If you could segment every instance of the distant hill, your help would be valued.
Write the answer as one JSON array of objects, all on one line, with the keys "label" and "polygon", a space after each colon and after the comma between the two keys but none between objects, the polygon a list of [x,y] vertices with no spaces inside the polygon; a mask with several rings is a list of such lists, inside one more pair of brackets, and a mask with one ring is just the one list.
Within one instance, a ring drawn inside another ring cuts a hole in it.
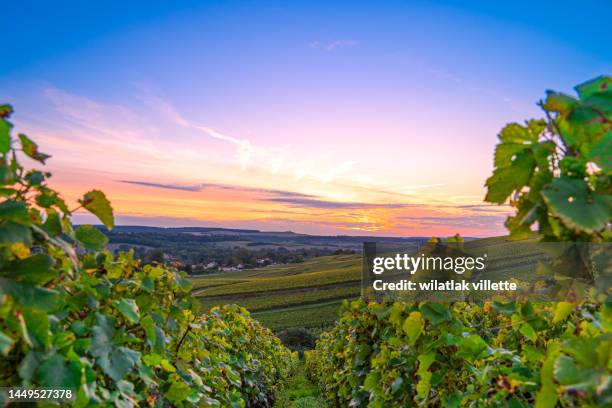
[{"label": "distant hill", "polygon": [[[167,233],[171,234],[178,233],[199,232],[203,233],[220,232],[245,233],[245,234],[252,233],[258,233],[262,232],[258,230],[242,229],[217,228],[207,227],[168,227],[134,226],[115,226],[114,231],[130,233],[152,232],[159,233]],[[100,225],[96,225],[97,228],[106,229]]]},{"label": "distant hill", "polygon": [[137,258],[147,262],[172,261],[191,275],[210,274],[218,270],[254,268],[267,265],[300,263],[312,258],[323,256],[358,253],[362,251],[363,243],[369,241],[398,245],[416,244],[420,245],[428,241],[431,237],[386,237],[338,235],[334,236],[301,234],[290,231],[263,231],[248,229],[236,229],[212,227],[182,227],[116,226],[111,232],[100,224],[96,227],[109,237],[108,248],[113,251],[133,249]]},{"label": "distant hill", "polygon": [[[235,246],[245,246],[266,244],[277,246],[284,246],[289,249],[297,247],[321,247],[360,250],[364,241],[371,241],[402,244],[408,242],[422,243],[427,241],[431,237],[389,237],[337,235],[333,236],[300,234],[290,231],[263,231],[248,229],[239,229],[203,227],[173,227],[169,228],[144,226],[116,226],[111,232],[99,224],[97,227],[108,235],[112,244],[136,244],[158,248],[163,246],[168,241],[180,241],[186,243],[200,243],[200,244],[225,242]],[[135,242],[135,235],[141,236],[142,241]]]}]

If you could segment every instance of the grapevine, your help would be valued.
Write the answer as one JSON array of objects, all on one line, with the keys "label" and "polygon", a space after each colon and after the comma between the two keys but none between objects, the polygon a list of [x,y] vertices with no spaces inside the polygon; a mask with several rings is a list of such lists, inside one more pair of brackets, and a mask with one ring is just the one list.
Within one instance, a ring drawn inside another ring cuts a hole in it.
[{"label": "grapevine", "polygon": [[[428,303],[366,303],[360,300],[344,304],[337,325],[317,342],[316,349],[305,354],[307,367],[331,406],[376,408],[420,406],[469,407],[612,407],[612,303],[609,297],[601,296],[579,302],[452,304]],[[609,243],[611,239],[612,203],[612,77],[599,77],[576,87],[578,98],[550,91],[541,103],[546,118],[510,124],[502,129],[495,152],[494,172],[487,180],[487,201],[502,204],[508,202],[516,212],[505,221],[511,239],[534,238],[534,226],[543,241]],[[586,268],[577,275],[593,280],[596,271]]]},{"label": "grapevine", "polygon": [[67,389],[75,392],[74,407],[101,406],[169,406],[267,407],[272,405],[277,391],[293,366],[296,357],[267,329],[251,318],[245,309],[234,306],[217,307],[203,314],[191,292],[191,281],[182,273],[170,266],[155,264],[142,266],[129,251],[115,256],[104,248],[109,239],[98,229],[87,225],[73,227],[70,216],[80,208],[95,214],[109,230],[114,226],[113,208],[102,191],[90,190],[79,201],[79,207],[71,210],[65,201],[47,183],[50,173],[23,167],[20,162],[23,155],[43,165],[50,156],[40,152],[37,144],[21,133],[16,140],[11,136],[13,125],[8,121],[13,109],[7,104],[0,108],[0,301],[0,386]]}]

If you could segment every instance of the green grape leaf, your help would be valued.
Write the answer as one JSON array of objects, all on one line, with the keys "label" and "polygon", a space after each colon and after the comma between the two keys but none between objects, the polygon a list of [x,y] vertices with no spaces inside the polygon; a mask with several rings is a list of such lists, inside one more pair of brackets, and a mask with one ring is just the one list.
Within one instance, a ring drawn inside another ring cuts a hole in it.
[{"label": "green grape leaf", "polygon": [[108,237],[96,228],[89,225],[81,225],[76,229],[75,233],[75,237],[78,242],[85,248],[92,251],[99,251],[103,250],[105,246],[108,242]]},{"label": "green grape leaf", "polygon": [[10,337],[1,331],[0,332],[0,353],[1,353],[6,356],[12,347],[13,343],[14,345],[14,340]]},{"label": "green grape leaf", "polygon": [[61,224],[62,230],[64,233],[70,237],[74,237],[74,231],[72,223],[70,218],[66,215],[64,215],[61,219]]},{"label": "green grape leaf", "polygon": [[30,245],[32,238],[32,236],[30,228],[21,224],[16,223],[12,221],[6,221],[1,223],[0,224],[0,245],[5,244],[23,243],[27,245]]},{"label": "green grape leaf", "polygon": [[98,313],[96,316],[96,324],[92,329],[93,335],[91,352],[94,357],[99,357],[109,352],[112,346],[112,342],[114,331],[114,325],[115,321],[114,318]]},{"label": "green grape leaf", "polygon": [[602,119],[607,119],[609,120],[612,115],[612,91],[610,92],[606,92],[596,93],[591,95],[583,100],[583,105],[592,111],[597,115],[600,120],[595,123],[595,125],[602,124]]},{"label": "green grape leaf", "polygon": [[96,325],[92,328],[93,334],[91,352],[102,369],[106,374],[116,381],[121,380],[134,366],[140,359],[140,353],[125,347],[117,347],[113,342],[115,319],[111,317],[98,313],[96,316]]},{"label": "green grape leaf", "polygon": [[401,390],[403,383],[404,382],[402,377],[398,377],[392,382],[391,387],[391,389],[393,393],[396,393]]},{"label": "green grape leaf", "polygon": [[122,300],[117,300],[113,302],[115,306],[122,314],[126,319],[132,323],[137,323],[140,319],[139,309],[137,304],[133,299],[125,298],[120,299]]},{"label": "green grape leaf", "polygon": [[610,174],[612,171],[612,131],[608,131],[603,137],[589,152],[589,159],[598,165],[602,169],[605,174]]},{"label": "green grape leaf", "polygon": [[571,302],[558,302],[555,307],[553,319],[553,323],[558,323],[564,321],[576,308],[576,304]]},{"label": "green grape leaf", "polygon": [[1,117],[0,118],[0,154],[5,154],[9,152],[11,148],[11,143],[10,132],[13,125]]},{"label": "green grape leaf", "polygon": [[27,226],[31,225],[32,221],[29,214],[25,202],[12,200],[8,200],[0,203],[0,219],[6,221],[10,221]]},{"label": "green grape leaf", "polygon": [[554,367],[554,377],[560,384],[564,385],[575,384],[580,382],[582,375],[580,372],[573,359],[567,356],[561,355],[555,360]]},{"label": "green grape leaf", "polygon": [[60,295],[56,290],[36,286],[28,282],[17,282],[13,280],[0,277],[0,296],[5,295],[11,296],[18,303],[29,307],[35,309],[46,311],[51,311],[57,306],[61,299]]},{"label": "green grape leaf", "polygon": [[556,112],[566,115],[567,114],[578,105],[579,101],[575,98],[565,94],[552,91],[547,91],[547,96],[546,100],[544,104],[544,108],[549,111]]},{"label": "green grape leaf", "polygon": [[423,317],[427,319],[434,325],[451,320],[452,316],[447,306],[439,303],[428,303],[421,304],[420,309],[421,314],[422,313]]},{"label": "green grape leaf", "polygon": [[374,389],[379,386],[380,382],[380,375],[378,372],[372,371],[366,377],[364,381],[364,388],[366,391],[370,391]]},{"label": "green grape leaf", "polygon": [[502,204],[506,201],[513,191],[517,190],[528,184],[536,164],[535,160],[530,151],[522,151],[514,156],[514,160],[504,167],[497,167],[492,176],[488,178],[485,184],[488,189],[485,199],[486,201],[495,203]]},{"label": "green grape leaf", "polygon": [[553,384],[548,384],[545,386],[543,386],[537,394],[535,403],[534,408],[555,408],[557,405],[557,400],[558,398],[556,388]]},{"label": "green grape leaf", "polygon": [[504,127],[498,136],[501,142],[496,147],[494,157],[494,163],[497,168],[508,167],[518,154],[525,150],[530,149],[537,143],[540,135],[546,127],[545,121],[537,120],[529,120],[525,126],[515,123],[510,123]]},{"label": "green grape leaf", "polygon": [[102,355],[98,360],[98,363],[107,375],[116,381],[120,380],[140,361],[140,353],[124,346],[113,349],[110,353]]},{"label": "green grape leaf", "polygon": [[416,386],[417,396],[421,398],[426,398],[428,395],[431,388],[431,382],[432,372],[426,371],[419,375],[419,380]]},{"label": "green grape leaf", "polygon": [[13,109],[11,105],[9,104],[0,104],[0,118],[8,118],[13,113]]},{"label": "green grape leaf", "polygon": [[26,258],[13,261],[7,265],[4,276],[8,277],[17,281],[45,284],[56,276],[58,272],[52,268],[53,264],[53,260],[48,254],[36,254]]},{"label": "green grape leaf", "polygon": [[431,381],[432,373],[428,371],[431,364],[435,361],[436,357],[435,351],[430,353],[422,354],[417,357],[419,363],[419,367],[417,372],[419,379],[416,388],[418,397],[423,398],[427,397],[431,388]]},{"label": "green grape leaf", "polygon": [[538,363],[542,361],[545,357],[545,355],[536,347],[529,344],[525,344],[523,345],[523,349],[522,351],[524,356],[528,361]]},{"label": "green grape leaf", "polygon": [[559,353],[559,344],[553,342],[548,346],[547,355],[540,371],[540,378],[542,385],[536,396],[535,408],[554,408],[557,404],[557,397],[556,386],[554,382],[554,367],[556,358]]},{"label": "green grape leaf", "polygon": [[154,279],[149,276],[145,276],[140,283],[142,289],[147,292],[150,293],[155,289],[155,283]]},{"label": "green grape leaf", "polygon": [[148,354],[143,356],[142,358],[143,362],[149,366],[153,367],[157,367],[160,366],[161,362],[162,362],[163,358],[160,354],[152,353],[153,354]]},{"label": "green grape leaf", "polygon": [[516,303],[514,302],[494,302],[492,306],[494,310],[495,310],[505,315],[511,315],[516,312]]},{"label": "green grape leaf", "polygon": [[50,327],[49,322],[48,314],[42,311],[29,309],[25,309],[23,313],[28,333],[30,339],[34,339],[38,346],[38,347],[47,348],[51,345],[51,340],[49,334]]},{"label": "green grape leaf", "polygon": [[42,353],[31,350],[27,353],[25,357],[21,362],[18,368],[18,372],[21,377],[25,383],[30,383],[35,374],[38,367],[41,361]]},{"label": "green grape leaf", "polygon": [[52,342],[53,346],[60,349],[68,346],[72,344],[76,339],[75,334],[69,331],[57,333],[53,336]]},{"label": "green grape leaf", "polygon": [[580,338],[572,338],[566,341],[561,345],[564,352],[570,355],[580,364],[584,366],[597,366],[601,361],[601,356],[598,355],[596,348],[596,340],[589,338]]},{"label": "green grape leaf", "polygon": [[419,367],[418,371],[420,372],[427,371],[431,365],[436,360],[436,356],[435,352],[430,352],[428,353],[419,355],[417,359],[418,359],[419,363]]},{"label": "green grape leaf", "polygon": [[193,390],[185,383],[181,381],[172,382],[170,387],[166,393],[166,396],[171,402],[178,403],[184,400],[192,394]]},{"label": "green grape leaf", "polygon": [[522,334],[531,341],[534,342],[537,340],[537,334],[531,325],[527,323],[523,323],[520,328],[519,330],[521,334]]},{"label": "green grape leaf", "polygon": [[35,186],[41,186],[45,179],[45,175],[42,172],[34,170],[31,170],[26,174],[25,179],[30,185]]},{"label": "green grape leaf", "polygon": [[424,324],[421,318],[421,312],[412,312],[409,316],[404,322],[403,327],[404,332],[408,335],[409,343],[410,345],[414,345],[416,341],[422,333],[424,328]]},{"label": "green grape leaf", "polygon": [[612,92],[612,77],[608,76],[600,76],[596,78],[583,83],[575,87],[581,99],[585,99],[595,93],[604,92]]},{"label": "green grape leaf", "polygon": [[176,368],[166,359],[162,359],[160,363],[161,366],[165,371],[170,372],[176,372]]},{"label": "green grape leaf", "polygon": [[147,386],[152,387],[159,387],[159,383],[155,380],[157,379],[155,375],[154,370],[149,367],[146,365],[141,364],[138,368],[138,373],[142,380]]},{"label": "green grape leaf", "polygon": [[84,195],[83,198],[79,201],[82,206],[92,213],[97,216],[100,221],[110,230],[114,227],[114,219],[113,210],[109,201],[106,197],[104,193],[98,190],[92,190]]},{"label": "green grape leaf", "polygon": [[464,358],[469,361],[473,361],[477,358],[487,349],[488,345],[480,336],[476,334],[469,335],[471,336],[461,338],[458,349],[457,356]]},{"label": "green grape leaf", "polygon": [[539,136],[546,127],[546,123],[541,120],[531,120],[526,123],[526,127],[517,123],[511,123],[505,126],[499,134],[498,137],[502,143],[519,144],[527,146],[538,141]]},{"label": "green grape leaf", "polygon": [[177,273],[175,274],[174,275],[174,279],[177,285],[182,292],[187,292],[191,291],[192,287],[192,283],[190,279],[184,278]]},{"label": "green grape leaf", "polygon": [[553,384],[548,384],[545,386],[543,386],[537,394],[535,403],[534,408],[554,408],[557,406],[557,402],[558,398],[556,388]]},{"label": "green grape leaf", "polygon": [[39,153],[37,144],[35,143],[24,134],[18,134],[21,143],[23,152],[29,157],[39,162],[44,164],[47,159],[52,157],[48,155],[40,152]]},{"label": "green grape leaf", "polygon": [[533,235],[531,228],[531,226],[537,219],[539,205],[534,206],[530,201],[521,201],[518,207],[518,211],[515,216],[509,216],[504,224],[510,232],[510,239],[515,240],[527,239]]},{"label": "green grape leaf", "polygon": [[501,143],[496,146],[494,156],[494,163],[496,167],[504,167],[511,163],[514,157],[519,153],[527,149],[531,146],[520,143]]},{"label": "green grape leaf", "polygon": [[145,332],[147,342],[150,346],[154,346],[156,344],[157,340],[156,326],[154,321],[150,315],[145,315],[141,320],[141,325]]},{"label": "green grape leaf", "polygon": [[581,179],[560,178],[555,180],[545,189],[541,193],[552,214],[557,217],[559,217],[566,226],[577,231],[583,231],[587,233],[592,233],[602,230],[610,221],[610,214],[612,214],[612,195],[608,195],[593,193],[589,192],[588,185]]},{"label": "green grape leaf", "polygon": [[51,209],[47,209],[47,218],[42,226],[49,235],[54,237],[62,234],[62,223],[61,219],[59,215],[55,210]]},{"label": "green grape leaf", "polygon": [[450,395],[446,398],[445,403],[445,407],[450,408],[459,408],[464,397],[460,394],[455,393],[455,394]]},{"label": "green grape leaf", "polygon": [[53,354],[51,357],[42,362],[38,370],[38,375],[42,386],[47,388],[66,389],[76,390],[81,386],[82,370],[81,366],[78,362],[65,359],[61,354]]}]

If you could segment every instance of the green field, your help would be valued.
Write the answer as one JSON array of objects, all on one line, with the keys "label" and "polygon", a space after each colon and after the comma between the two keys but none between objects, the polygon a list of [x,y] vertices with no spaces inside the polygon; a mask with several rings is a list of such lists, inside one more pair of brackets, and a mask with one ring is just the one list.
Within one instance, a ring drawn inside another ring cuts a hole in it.
[{"label": "green field", "polygon": [[[330,325],[335,321],[339,305],[342,299],[353,299],[360,296],[361,268],[361,255],[338,255],[313,258],[299,264],[278,265],[262,268],[194,277],[193,281],[195,294],[205,308],[223,304],[235,303],[245,307],[261,322],[276,331],[297,327],[303,327],[315,330]],[[465,250],[481,248],[488,254],[488,273],[500,278],[524,276],[543,255],[534,244],[535,240],[509,241],[504,237],[495,237],[465,242]]]},{"label": "green field", "polygon": [[193,278],[194,292],[205,308],[223,304],[235,303],[245,307],[261,322],[276,331],[297,327],[318,328],[331,325],[336,319],[338,307],[342,299],[352,299],[360,296],[361,260],[360,255],[337,255],[314,258],[298,264],[278,265],[262,268],[197,277]]},{"label": "green field", "polygon": [[285,309],[278,309],[257,313],[253,313],[253,317],[265,325],[276,331],[281,331],[289,328],[300,327],[309,329],[324,328],[330,326],[336,321],[340,304],[340,300],[329,303],[323,303],[316,305],[299,306]]},{"label": "green field", "polygon": [[[307,288],[292,292],[284,291],[278,291],[281,293],[267,293],[256,296],[250,296],[240,299],[238,303],[242,306],[253,312],[282,308],[293,305],[301,305],[314,304],[328,301],[359,297],[360,293],[360,288],[352,282],[347,286],[328,288]],[[230,297],[208,297],[200,298],[201,304],[207,308],[217,305],[235,296],[235,294]]]}]

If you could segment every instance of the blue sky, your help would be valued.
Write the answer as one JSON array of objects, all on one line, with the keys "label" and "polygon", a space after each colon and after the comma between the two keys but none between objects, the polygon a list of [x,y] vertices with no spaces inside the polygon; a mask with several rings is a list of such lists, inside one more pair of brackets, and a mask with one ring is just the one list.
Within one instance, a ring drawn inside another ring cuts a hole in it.
[{"label": "blue sky", "polygon": [[[93,181],[108,191],[125,221],[164,224],[200,223],[330,233],[349,231],[403,234],[458,230],[483,235],[502,232],[503,209],[464,210],[482,202],[483,182],[491,171],[495,135],[505,123],[541,115],[535,104],[549,88],[570,92],[575,84],[612,70],[611,1],[557,2],[187,2],[63,2],[61,7],[45,2],[20,2],[3,4],[3,49],[0,61],[0,100],[15,104],[15,122],[50,151],[58,188],[71,199]],[[273,189],[313,197],[313,208],[305,207],[305,201],[275,201],[272,209],[260,192]],[[188,195],[192,185],[219,186]],[[167,190],[152,185],[179,185],[189,189]],[[128,190],[118,180],[137,181]],[[226,208],[229,199],[241,203],[235,208]],[[342,210],[336,203],[352,203]],[[386,203],[401,207],[376,207]],[[317,208],[323,200],[332,204]]]}]

